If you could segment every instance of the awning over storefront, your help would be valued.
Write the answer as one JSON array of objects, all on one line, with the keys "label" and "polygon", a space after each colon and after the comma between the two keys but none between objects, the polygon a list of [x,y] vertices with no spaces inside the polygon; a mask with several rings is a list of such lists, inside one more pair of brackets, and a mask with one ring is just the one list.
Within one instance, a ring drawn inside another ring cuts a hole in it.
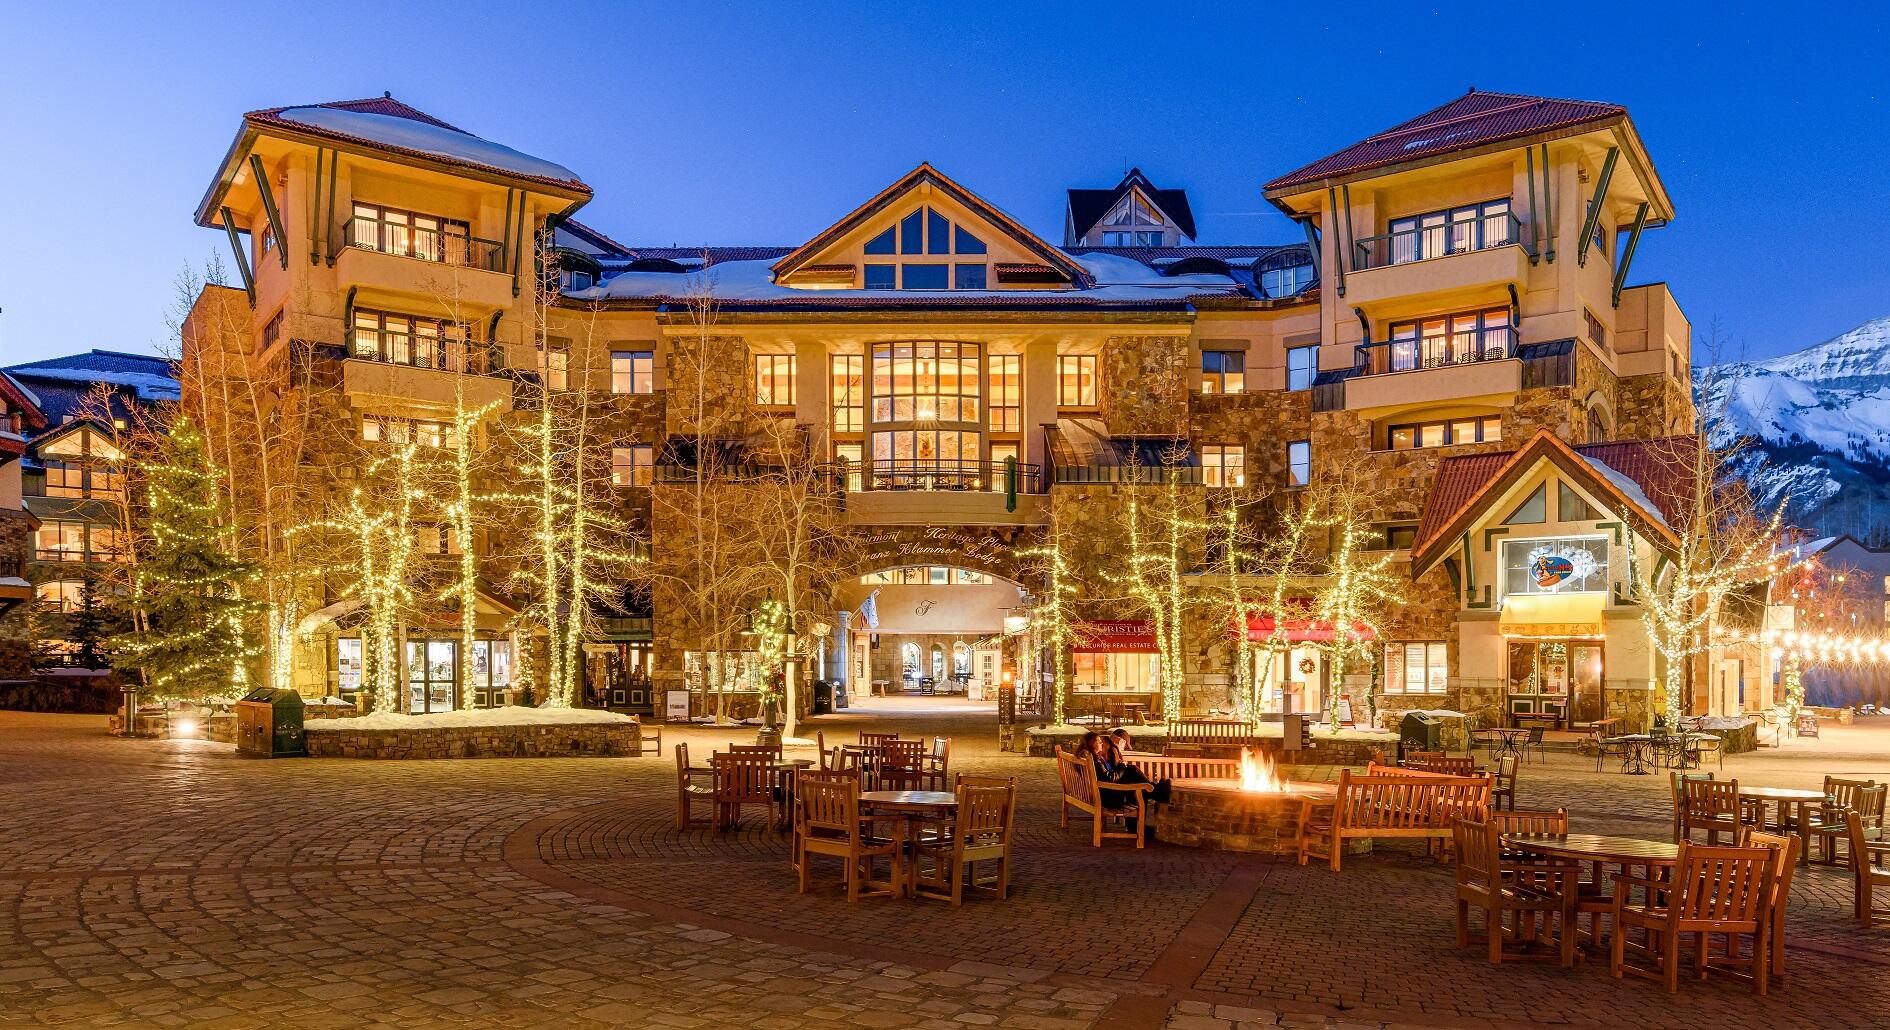
[{"label": "awning over storefront", "polygon": [[1087,653],[1156,653],[1157,647],[1154,630],[1146,620],[1113,620],[1109,621],[1083,621],[1072,624],[1073,651]]},{"label": "awning over storefront", "polygon": [[1509,594],[1504,599],[1499,624],[1500,631],[1506,636],[1545,638],[1600,638],[1606,635],[1602,615],[1607,595],[1599,592],[1563,594]]},{"label": "awning over storefront", "polygon": [[[1284,621],[1282,635],[1287,642],[1330,642],[1341,635],[1335,624],[1328,620],[1306,619],[1289,619]],[[1246,619],[1246,633],[1248,642],[1259,643],[1273,640],[1277,622],[1272,616],[1257,616]],[[1354,622],[1349,638],[1362,641],[1376,640],[1377,636],[1372,627],[1362,622]],[[1237,625],[1230,628],[1230,632],[1239,632]]]}]

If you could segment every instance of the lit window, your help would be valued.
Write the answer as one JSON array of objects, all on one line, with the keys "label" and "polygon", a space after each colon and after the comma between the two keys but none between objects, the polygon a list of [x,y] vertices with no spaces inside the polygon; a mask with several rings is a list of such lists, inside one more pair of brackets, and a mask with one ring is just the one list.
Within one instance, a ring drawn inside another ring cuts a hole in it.
[{"label": "lit window", "polygon": [[755,383],[755,402],[763,406],[793,406],[796,402],[796,356],[789,354],[761,354],[754,357]]},{"label": "lit window", "polygon": [[1310,345],[1288,348],[1286,353],[1287,359],[1287,390],[1300,391],[1310,389],[1317,374],[1317,345]]},{"label": "lit window", "polygon": [[1501,543],[1503,594],[1556,594],[1605,592],[1608,585],[1608,542],[1606,536],[1542,539],[1506,539]]},{"label": "lit window", "polygon": [[1501,440],[1501,417],[1492,415],[1393,425],[1387,429],[1387,444],[1390,449],[1398,450],[1494,441]]},{"label": "lit window", "polygon": [[435,319],[356,308],[353,313],[349,353],[353,358],[452,371],[468,371],[472,333],[468,325]]},{"label": "lit window", "polygon": [[[994,492],[1008,492],[1010,487],[1006,474],[1010,461],[1021,459],[1019,444],[1014,443],[992,443],[989,448],[992,467],[991,480],[991,487]],[[1019,474],[1021,479],[1022,472],[1020,468]]]},{"label": "lit window", "polygon": [[645,351],[630,352],[613,352],[611,357],[612,391],[618,394],[649,394],[653,392],[653,352]]},{"label": "lit window", "polygon": [[432,555],[456,555],[461,553],[458,543],[457,536],[450,525],[431,525],[418,528],[417,533],[418,546],[421,553]]},{"label": "lit window", "polygon": [[1419,694],[1445,693],[1448,685],[1448,660],[1446,643],[1441,642],[1393,642],[1385,646],[1385,692],[1390,693]]},{"label": "lit window", "polygon": [[1239,394],[1244,392],[1244,374],[1245,354],[1237,351],[1202,351],[1202,381],[1201,392],[1206,395],[1221,394]]},{"label": "lit window", "polygon": [[1288,442],[1288,485],[1296,487],[1310,484],[1311,462],[1310,441],[1300,440]]},{"label": "lit window", "polygon": [[1375,357],[1368,371],[1372,373],[1397,372],[1484,360],[1501,359],[1515,354],[1514,336],[1508,307],[1496,307],[1391,324],[1387,355],[1381,359]]},{"label": "lit window", "polygon": [[831,359],[831,386],[832,430],[839,433],[855,433],[863,431],[865,404],[864,373],[864,355],[834,355]]},{"label": "lit window", "polygon": [[539,366],[544,386],[548,389],[560,391],[569,389],[569,349],[567,340],[546,340],[539,350]]},{"label": "lit window", "polygon": [[1098,405],[1098,356],[1086,354],[1082,355],[1058,355],[1058,403],[1060,407],[1079,408],[1092,408]]},{"label": "lit window", "polygon": [[364,442],[386,442],[400,444],[411,442],[430,447],[449,447],[457,445],[457,434],[451,425],[443,422],[405,419],[371,415],[362,417],[361,437]]},{"label": "lit window", "polygon": [[651,485],[653,470],[653,448],[649,445],[635,445],[612,447],[612,485],[618,487],[646,487]]},{"label": "lit window", "polygon": [[1518,241],[1517,223],[1511,214],[1509,198],[1502,198],[1477,204],[1391,220],[1387,236],[1359,242],[1364,267],[1373,267],[1387,263],[1397,264],[1510,244]]},{"label": "lit window", "polygon": [[1227,487],[1236,488],[1244,485],[1244,447],[1240,445],[1225,445],[1214,444],[1202,446],[1201,451],[1204,484],[1210,487]]},{"label": "lit window", "polygon": [[41,523],[37,531],[36,559],[40,561],[79,562],[86,560],[85,550],[86,524],[82,522],[49,520]]},{"label": "lit window", "polygon": [[75,612],[83,609],[85,586],[83,580],[56,580],[39,583],[35,589],[35,597],[37,601],[48,608],[62,612]]},{"label": "lit window", "polygon": [[1021,357],[1017,355],[992,355],[989,359],[989,386],[990,430],[994,433],[1015,433],[1021,431]]}]

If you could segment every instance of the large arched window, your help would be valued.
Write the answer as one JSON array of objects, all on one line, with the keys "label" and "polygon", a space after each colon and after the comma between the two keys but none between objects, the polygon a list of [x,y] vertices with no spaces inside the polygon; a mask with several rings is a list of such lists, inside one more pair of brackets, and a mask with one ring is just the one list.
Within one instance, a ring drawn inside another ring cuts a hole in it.
[{"label": "large arched window", "polygon": [[983,361],[980,345],[969,343],[922,341],[874,344],[871,351],[871,436],[872,470],[876,488],[980,489],[983,451],[982,390]]}]

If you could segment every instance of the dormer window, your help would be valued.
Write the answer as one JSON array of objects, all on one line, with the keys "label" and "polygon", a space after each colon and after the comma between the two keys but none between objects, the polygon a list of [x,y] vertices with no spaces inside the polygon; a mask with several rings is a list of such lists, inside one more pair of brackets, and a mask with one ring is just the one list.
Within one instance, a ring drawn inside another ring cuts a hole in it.
[{"label": "dormer window", "polygon": [[1133,192],[1123,199],[1104,221],[1103,245],[1107,247],[1154,247],[1164,245],[1166,221],[1150,207],[1139,193]]},{"label": "dormer window", "polygon": [[1302,263],[1279,268],[1269,269],[1261,273],[1261,286],[1266,298],[1282,298],[1296,295],[1305,289],[1313,280],[1313,266],[1309,263]]},{"label": "dormer window", "polygon": [[921,206],[866,243],[863,249],[867,256],[897,256],[905,260],[894,262],[868,262],[863,265],[862,286],[870,290],[981,290],[988,287],[987,265],[982,261],[954,261],[950,258],[982,257],[988,253],[984,241],[933,208]]}]

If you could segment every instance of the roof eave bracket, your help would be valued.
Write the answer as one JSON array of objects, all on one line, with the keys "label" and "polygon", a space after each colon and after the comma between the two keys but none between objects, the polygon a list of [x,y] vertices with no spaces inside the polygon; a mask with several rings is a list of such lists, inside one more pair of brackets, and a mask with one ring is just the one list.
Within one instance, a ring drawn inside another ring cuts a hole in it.
[{"label": "roof eave bracket", "polygon": [[1615,273],[1612,286],[1612,304],[1618,310],[1625,281],[1642,233],[1645,229],[1650,205],[1643,201],[1639,206],[1626,243],[1623,248]]},{"label": "roof eave bracket", "polygon": [[1610,147],[1597,180],[1595,189],[1588,207],[1578,247],[1578,266],[1585,267],[1586,254],[1590,246],[1619,154],[1619,147]]},{"label": "roof eave bracket", "polygon": [[251,309],[255,308],[256,296],[254,279],[245,250],[234,222],[233,214],[226,205],[220,208],[220,215],[228,236],[237,269],[243,282]]},{"label": "roof eave bracket", "polygon": [[282,269],[286,271],[290,265],[287,251],[288,239],[260,156],[252,152],[248,157],[265,213],[276,239],[276,248]]}]

